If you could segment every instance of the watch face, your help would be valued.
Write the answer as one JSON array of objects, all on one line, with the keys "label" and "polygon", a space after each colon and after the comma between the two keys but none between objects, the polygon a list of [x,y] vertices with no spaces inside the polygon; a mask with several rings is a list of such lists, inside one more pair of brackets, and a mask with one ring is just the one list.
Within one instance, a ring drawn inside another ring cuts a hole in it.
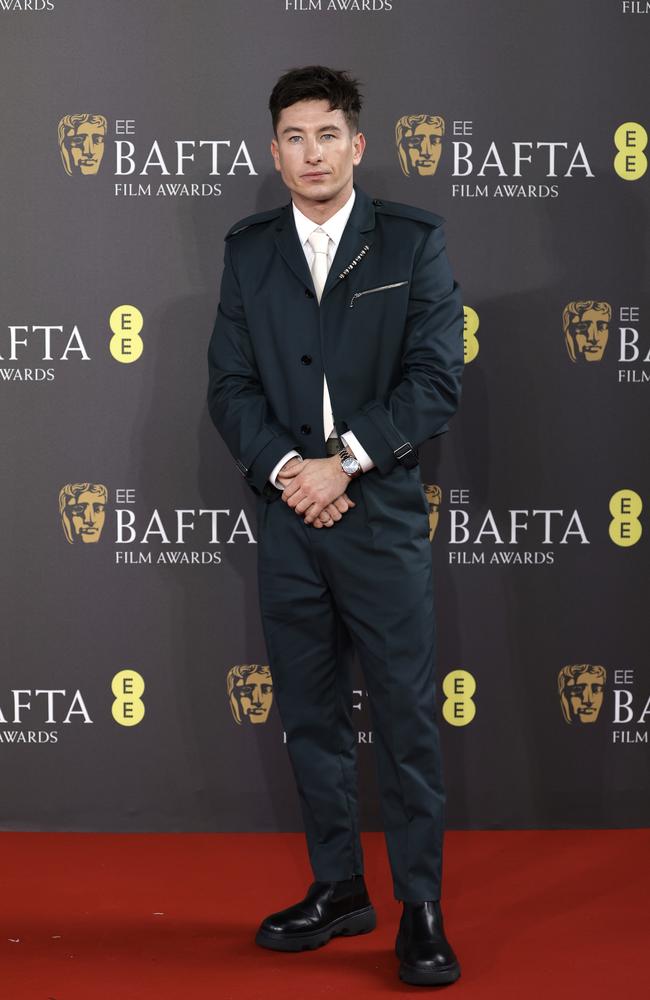
[{"label": "watch face", "polygon": [[342,466],[345,472],[349,475],[353,474],[361,468],[360,464],[357,459],[348,456],[342,460]]}]

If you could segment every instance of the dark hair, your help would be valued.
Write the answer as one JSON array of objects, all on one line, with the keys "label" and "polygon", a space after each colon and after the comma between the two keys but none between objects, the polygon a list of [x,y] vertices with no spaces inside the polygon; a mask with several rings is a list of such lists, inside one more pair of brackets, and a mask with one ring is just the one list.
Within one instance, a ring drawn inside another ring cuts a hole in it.
[{"label": "dark hair", "polygon": [[354,79],[345,71],[334,70],[324,66],[315,65],[291,69],[281,76],[276,83],[270,96],[269,105],[274,133],[277,137],[277,123],[282,110],[302,100],[329,100],[330,110],[342,109],[351,133],[358,132],[359,115],[362,105],[362,98],[358,88],[361,81]]}]

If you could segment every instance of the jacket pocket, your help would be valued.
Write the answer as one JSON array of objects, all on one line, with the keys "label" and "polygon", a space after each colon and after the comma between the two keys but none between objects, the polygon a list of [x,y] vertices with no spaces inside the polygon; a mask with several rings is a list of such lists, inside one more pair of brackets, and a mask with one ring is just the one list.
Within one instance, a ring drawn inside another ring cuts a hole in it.
[{"label": "jacket pocket", "polygon": [[386,284],[354,293],[350,301],[350,308],[353,308],[356,299],[369,294],[377,292],[400,287],[409,284],[408,279],[394,283]]}]

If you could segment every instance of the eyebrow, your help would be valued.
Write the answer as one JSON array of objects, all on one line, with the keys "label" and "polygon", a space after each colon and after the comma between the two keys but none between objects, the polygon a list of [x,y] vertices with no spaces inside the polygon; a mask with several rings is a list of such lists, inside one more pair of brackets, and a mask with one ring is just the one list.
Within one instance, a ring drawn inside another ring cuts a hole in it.
[{"label": "eyebrow", "polygon": [[[322,125],[315,130],[318,131],[335,131],[340,132],[341,128],[336,125]],[[288,132],[303,132],[306,130],[299,126],[287,126],[282,130],[281,134],[283,135]]]}]

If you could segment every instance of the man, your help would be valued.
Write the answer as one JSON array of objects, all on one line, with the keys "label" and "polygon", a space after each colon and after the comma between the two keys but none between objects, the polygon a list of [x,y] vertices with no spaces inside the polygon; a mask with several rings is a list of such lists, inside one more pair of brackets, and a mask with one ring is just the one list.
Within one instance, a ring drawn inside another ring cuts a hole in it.
[{"label": "man", "polygon": [[443,431],[458,405],[463,357],[463,312],[459,288],[450,273],[440,215],[370,197],[353,182],[353,168],[361,162],[366,139],[357,126],[361,102],[356,82],[346,73],[311,65],[282,75],[269,100],[274,133],[270,152],[292,199],[287,205],[240,220],[227,232],[220,304],[209,348],[208,406],[213,420],[257,500],[259,600],[274,689],[300,798],[314,880],[303,900],[267,917],[258,929],[258,945],[293,952],[325,944],[333,935],[365,933],[375,927],[375,914],[364,882],[356,787],[356,737],[351,718],[350,654],[355,647],[365,676],[375,736],[381,802],[395,897],[404,904],[396,945],[402,980],[423,985],[455,981],[461,970],[444,932],[440,901],[444,799],[435,701],[433,596],[428,504],[418,472],[417,447]]}]

